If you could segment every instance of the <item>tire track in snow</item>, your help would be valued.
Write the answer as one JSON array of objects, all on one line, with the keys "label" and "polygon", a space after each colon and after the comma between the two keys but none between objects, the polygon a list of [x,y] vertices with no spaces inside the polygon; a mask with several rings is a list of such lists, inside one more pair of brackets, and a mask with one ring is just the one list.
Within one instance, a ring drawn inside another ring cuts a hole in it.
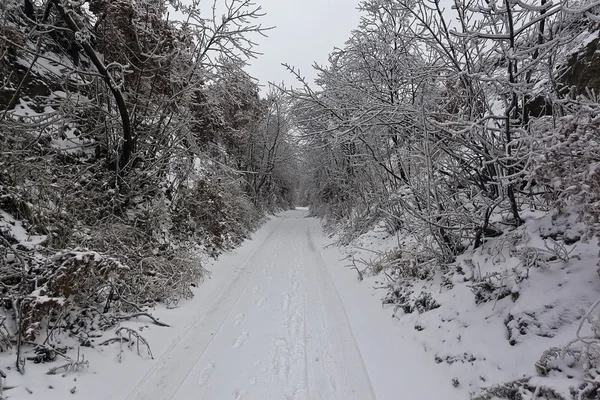
[{"label": "tire track in snow", "polygon": [[[204,310],[198,313],[191,323],[187,325],[156,361],[154,365],[138,382],[126,399],[131,400],[171,399],[192,370],[195,365],[206,350],[239,300],[256,268],[258,262],[273,243],[273,239],[281,224],[281,219],[264,240],[243,263],[219,291],[213,302]],[[236,288],[240,288],[236,297],[234,294]],[[211,374],[215,367],[212,363]]]},{"label": "tire track in snow", "polygon": [[[148,373],[130,396],[129,400],[178,398],[269,400],[371,400],[375,398],[342,304],[335,287],[311,236],[309,219],[284,218],[247,260],[233,278],[228,282],[179,343],[171,346],[175,353],[160,358],[152,373]],[[277,240],[270,239],[276,234]]]},{"label": "tire track in snow", "polygon": [[302,249],[298,247],[297,230],[293,229],[293,235],[287,240],[288,247],[285,254],[294,255],[290,260],[275,266],[279,271],[271,271],[279,275],[278,280],[285,285],[281,287],[279,299],[276,310],[281,319],[279,323],[284,328],[277,337],[272,340],[271,355],[271,379],[268,387],[278,387],[276,394],[272,392],[270,397],[260,397],[264,398],[290,400],[307,400],[306,395],[307,391],[305,374],[303,326],[304,322],[303,316],[304,294],[300,289],[304,282],[301,275],[302,269]]},{"label": "tire track in snow", "polygon": [[311,255],[310,259],[305,264],[306,283],[313,281],[312,285],[305,285],[306,297],[305,330],[308,395],[309,399],[333,400],[337,399],[360,400],[372,400],[376,399],[372,384],[353,333],[345,310],[336,288],[319,251],[315,246],[309,226],[306,232],[306,244]]}]

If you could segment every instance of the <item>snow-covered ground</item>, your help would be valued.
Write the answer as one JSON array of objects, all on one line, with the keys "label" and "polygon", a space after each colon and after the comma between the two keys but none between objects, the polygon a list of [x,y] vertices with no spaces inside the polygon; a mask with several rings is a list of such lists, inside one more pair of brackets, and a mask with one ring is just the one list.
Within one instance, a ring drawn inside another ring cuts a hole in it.
[{"label": "snow-covered ground", "polygon": [[[243,246],[223,256],[211,266],[212,277],[197,288],[195,298],[172,310],[158,309],[153,314],[173,327],[164,328],[142,321],[123,324],[141,332],[150,343],[154,360],[142,348],[141,355],[125,347],[122,362],[118,362],[119,344],[79,349],[90,363],[89,368],[62,376],[44,374],[53,365],[28,363],[26,375],[20,376],[11,368],[6,385],[15,387],[4,393],[11,399],[229,399],[354,399],[358,400],[411,398],[434,399],[462,399],[467,395],[464,391],[452,387],[448,366],[436,364],[423,348],[411,339],[402,339],[400,326],[380,304],[380,300],[370,287],[357,281],[353,271],[343,268],[343,254],[336,248],[323,249],[331,240],[324,236],[318,219],[306,218],[307,210],[287,211],[272,218]],[[5,370],[15,362],[11,357],[1,361]]]},{"label": "snow-covered ground", "polygon": [[303,218],[304,211],[291,211],[269,222],[263,230],[269,233],[246,259],[238,257],[214,268],[233,268],[237,270],[195,318],[191,326],[169,346],[166,352],[138,382],[126,399],[270,399],[374,399],[369,379],[341,303],[312,238],[311,221]]},{"label": "snow-covered ground", "polygon": [[[542,239],[539,235],[551,235],[559,239],[579,235],[577,225],[532,214],[525,226],[460,257],[456,264],[465,268],[423,280],[413,279],[408,287],[413,301],[427,291],[440,306],[429,311],[406,313],[392,305],[381,306],[388,282],[382,273],[359,281],[349,259],[370,259],[402,243],[402,239],[386,233],[380,226],[345,248],[333,246],[334,239],[324,235],[319,220],[308,218],[305,208],[274,215],[252,238],[211,265],[212,277],[195,288],[195,297],[173,309],[159,308],[152,313],[171,328],[159,327],[148,320],[128,321],[122,325],[139,331],[150,343],[153,359],[142,345],[140,353],[123,345],[122,362],[118,361],[120,350],[118,341],[102,347],[96,344],[114,336],[114,330],[95,340],[96,346],[79,349],[90,367],[61,376],[44,374],[50,368],[61,364],[28,364],[24,377],[14,371],[14,356],[0,356],[1,368],[8,372],[6,396],[11,399],[258,399],[319,399],[394,400],[399,398],[422,399],[465,399],[483,387],[527,377],[530,384],[567,390],[581,378],[577,368],[550,372],[546,378],[538,376],[535,363],[547,348],[563,346],[574,338],[583,314],[600,293],[595,267],[597,240],[575,242],[565,247],[567,262],[550,255],[549,239]],[[476,302],[475,291],[483,281],[509,292],[490,292],[487,301]],[[523,277],[523,260],[531,260],[538,257]],[[583,332],[589,332],[589,326],[583,324]]]},{"label": "snow-covered ground", "polygon": [[[595,382],[599,339],[597,302],[600,297],[600,280],[598,276],[598,239],[586,236],[585,228],[573,213],[560,215],[533,211],[523,213],[527,223],[496,238],[490,238],[478,250],[468,250],[451,265],[433,265],[430,274],[421,279],[406,272],[403,277],[394,267],[375,275],[367,266],[385,261],[396,262],[403,257],[409,262],[411,251],[419,247],[408,234],[389,235],[382,223],[343,248],[346,266],[364,268],[363,281],[359,283],[357,270],[330,267],[331,275],[338,285],[346,308],[350,310],[363,308],[362,312],[348,314],[368,369],[372,372],[379,356],[380,365],[396,365],[389,370],[383,369],[372,375],[373,387],[391,389],[387,392],[378,391],[382,398],[393,398],[393,391],[409,388],[416,398],[430,399],[445,398],[461,393],[462,398],[492,399],[507,398],[536,398],[549,389],[567,398],[578,398],[572,388],[581,388],[581,382]],[[340,250],[334,247],[323,252],[327,264],[333,266]],[[511,388],[500,397],[481,391],[498,385]],[[418,309],[418,299],[431,299],[425,310]],[[373,293],[369,305],[364,304],[364,291]],[[383,340],[389,344],[383,353],[376,343]],[[441,397],[425,392],[436,385]],[[366,328],[369,324],[383,330],[374,334]],[[378,319],[359,327],[361,318]],[[370,341],[376,346],[369,348],[369,336],[378,335]],[[396,388],[385,385],[391,381],[398,383]],[[454,392],[447,386],[451,383],[458,386]],[[392,304],[382,304],[386,296]],[[559,351],[569,344],[568,351]],[[346,272],[353,271],[353,278]]]}]

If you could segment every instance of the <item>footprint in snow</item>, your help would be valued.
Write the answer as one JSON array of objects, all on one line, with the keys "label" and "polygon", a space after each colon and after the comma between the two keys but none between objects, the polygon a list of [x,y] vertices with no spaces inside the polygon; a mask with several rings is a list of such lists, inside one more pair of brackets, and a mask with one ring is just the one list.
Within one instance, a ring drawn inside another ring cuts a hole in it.
[{"label": "footprint in snow", "polygon": [[334,377],[334,376],[329,373],[328,374],[328,381],[330,388],[330,390],[334,393],[338,392],[337,391],[337,388],[336,381]]},{"label": "footprint in snow", "polygon": [[257,293],[260,289],[260,286],[255,286],[252,291],[253,293]]},{"label": "footprint in snow", "polygon": [[245,314],[241,313],[235,317],[234,322],[235,325],[238,326],[245,321]]},{"label": "footprint in snow", "polygon": [[257,301],[256,305],[260,307],[261,306],[262,306],[267,299],[265,298],[267,297],[263,297],[261,298]]},{"label": "footprint in snow", "polygon": [[234,348],[238,348],[242,346],[246,341],[247,340],[249,335],[247,331],[243,331],[240,335],[236,340],[233,345]]},{"label": "footprint in snow", "polygon": [[288,344],[286,340],[282,338],[279,339],[275,341],[276,346],[281,353],[288,353]]},{"label": "footprint in snow", "polygon": [[243,399],[244,391],[245,390],[237,389],[232,392],[232,393],[234,400],[241,400]]},{"label": "footprint in snow", "polygon": [[201,370],[199,380],[198,378],[198,383],[200,386],[204,386],[210,378],[211,375],[214,370],[215,366],[213,363],[209,363]]},{"label": "footprint in snow", "polygon": [[290,351],[287,343],[285,339],[281,338],[275,341],[276,350],[273,356],[273,367],[278,377],[282,380],[288,380],[290,373],[290,359],[289,355]]}]

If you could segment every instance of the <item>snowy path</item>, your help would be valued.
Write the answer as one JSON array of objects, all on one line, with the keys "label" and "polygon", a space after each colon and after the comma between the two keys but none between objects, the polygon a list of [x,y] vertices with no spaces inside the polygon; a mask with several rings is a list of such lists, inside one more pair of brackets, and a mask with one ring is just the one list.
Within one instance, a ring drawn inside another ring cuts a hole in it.
[{"label": "snowy path", "polygon": [[348,321],[343,305],[312,236],[315,220],[304,218],[306,211],[297,210],[288,212],[268,224],[269,233],[263,241],[221,286],[215,290],[216,294],[169,345],[151,369],[137,384],[127,398],[131,400],[154,399],[344,399],[368,400],[375,398],[371,382]]},{"label": "snowy path", "polygon": [[[195,296],[170,310],[162,306],[153,310],[153,315],[170,324],[170,328],[157,327],[144,319],[124,322],[123,325],[141,332],[151,345],[155,359],[125,348],[119,364],[119,344],[79,348],[91,367],[65,376],[45,374],[52,365],[28,363],[26,375],[12,373],[7,381],[15,387],[7,392],[12,400],[62,400],[66,398],[93,400],[117,399],[140,400],[289,400],[396,400],[400,399],[457,400],[468,398],[468,386],[453,388],[451,381],[455,373],[450,365],[435,363],[436,351],[428,347],[421,339],[442,333],[434,324],[422,333],[414,330],[414,321],[399,321],[391,317],[391,307],[381,307],[382,290],[375,290],[377,277],[358,282],[355,271],[343,267],[348,262],[339,247],[327,246],[332,240],[323,235],[319,220],[307,218],[305,210],[293,210],[275,216],[240,247],[223,255],[209,267],[213,272],[211,277],[194,290]],[[13,356],[0,359],[4,370],[9,371],[14,362]]]}]

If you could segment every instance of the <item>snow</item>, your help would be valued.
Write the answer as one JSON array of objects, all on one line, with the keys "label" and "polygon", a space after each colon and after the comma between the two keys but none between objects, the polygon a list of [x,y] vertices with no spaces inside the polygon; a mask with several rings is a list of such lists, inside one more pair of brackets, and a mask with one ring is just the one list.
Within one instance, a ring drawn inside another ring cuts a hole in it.
[{"label": "snow", "polygon": [[[0,365],[8,374],[7,385],[16,386],[6,392],[10,399],[43,398],[49,400],[69,398],[102,399],[231,399],[397,399],[400,392],[408,398],[464,399],[464,391],[452,387],[450,370],[445,366],[437,365],[421,346],[400,336],[400,325],[380,305],[380,301],[367,285],[359,284],[351,271],[343,268],[342,253],[336,247],[322,248],[331,241],[322,234],[319,220],[306,218],[307,210],[303,209],[285,212],[266,223],[250,240],[212,264],[212,277],[195,289],[195,297],[174,309],[158,308],[152,313],[173,327],[166,328],[153,325],[144,320],[126,322],[121,325],[137,330],[148,340],[155,358],[151,359],[143,350],[140,357],[124,345],[123,362],[118,364],[119,343],[79,349],[90,367],[65,376],[44,374],[48,369],[62,363],[42,364],[27,363],[27,375],[21,376],[7,366],[15,364],[12,358],[0,358]],[[115,335],[107,332],[96,344]]]},{"label": "snow", "polygon": [[[372,318],[377,307],[390,319],[382,340],[392,343],[380,356],[402,361],[409,350],[421,349],[418,355],[411,357],[411,363],[437,363],[436,375],[441,376],[441,394],[418,395],[419,398],[445,398],[463,389],[462,398],[468,398],[468,393],[476,393],[482,388],[512,380],[531,377],[532,384],[541,384],[568,392],[568,387],[579,384],[572,376],[553,374],[549,377],[538,377],[535,365],[545,351],[552,347],[563,347],[575,338],[578,325],[586,311],[600,296],[600,285],[596,269],[598,246],[597,239],[586,241],[575,218],[567,217],[554,218],[550,215],[534,211],[522,213],[527,220],[525,226],[489,241],[479,249],[468,251],[457,259],[457,265],[463,266],[464,275],[455,273],[451,276],[452,288],[446,288],[439,272],[431,280],[412,279],[412,299],[424,291],[430,293],[441,307],[421,314],[417,312],[407,314],[388,305],[382,307],[381,299],[386,292],[378,289],[388,284],[383,275],[366,277],[362,282],[357,281],[356,270],[348,269],[343,272],[338,268],[331,269],[334,280],[341,286],[342,298],[348,308],[365,308],[356,314],[357,321]],[[404,249],[412,244],[408,237],[389,235],[381,224],[362,236],[344,249],[348,257],[367,260],[377,258],[379,254],[399,246]],[[505,286],[512,295],[500,299],[495,295],[488,301],[477,304],[472,289],[478,278],[498,276],[497,283]],[[539,265],[529,267],[528,278],[516,282],[516,273],[526,273],[522,255],[526,252],[537,252]],[[577,242],[564,247],[569,254],[568,261],[553,258],[554,250],[563,241],[555,241],[548,235]],[[380,371],[372,378],[376,390],[383,388],[391,381],[398,381],[398,376]],[[372,341],[370,329],[363,333],[356,332],[359,347],[363,349]],[[368,306],[358,294],[366,288],[370,289],[373,297]],[[413,383],[415,394],[419,388],[410,374],[400,387],[409,389]],[[375,357],[374,350],[363,351],[367,369],[371,372],[370,361]],[[453,377],[458,378],[459,388],[449,391],[448,385]],[[381,394],[381,398],[391,398],[394,388],[390,387],[389,391]],[[327,249],[334,253],[328,260],[327,265],[334,265],[335,251]],[[395,350],[404,346],[408,347],[394,355]],[[407,365],[398,368],[404,372]],[[354,287],[349,286],[354,278]]]},{"label": "snow", "polygon": [[[42,129],[42,133],[56,133],[51,138],[51,146],[56,149],[71,154],[82,154],[90,156],[94,153],[94,148],[95,144],[93,140],[83,138],[77,135],[78,129],[70,124],[64,125],[54,122],[59,116],[59,112],[52,107],[47,105],[43,107],[44,111],[40,112],[35,111],[35,102],[21,98],[18,105],[8,112],[8,115],[13,118],[18,118],[24,121],[31,121],[31,123],[43,123],[48,125]],[[50,94],[49,98],[62,101],[66,100],[66,93],[62,91],[55,91]],[[70,94],[71,101],[81,104],[90,100],[78,94]]]},{"label": "snow", "polygon": [[[413,297],[428,290],[441,307],[425,312],[406,313],[382,302],[386,281],[383,275],[367,276],[360,282],[355,269],[347,268],[350,258],[369,260],[400,246],[414,245],[409,238],[389,234],[381,224],[344,248],[334,246],[336,238],[324,235],[319,219],[307,218],[308,209],[297,209],[272,217],[251,239],[211,264],[212,277],[194,289],[195,297],[173,309],[158,307],[152,314],[172,327],[157,327],[144,317],[121,324],[142,334],[149,341],[154,357],[123,344],[123,360],[119,364],[119,343],[78,349],[90,366],[64,376],[44,374],[61,363],[35,364],[28,362],[26,376],[15,373],[13,356],[0,356],[0,367],[8,374],[7,385],[15,387],[6,392],[10,399],[44,398],[49,400],[69,398],[102,399],[319,399],[394,400],[399,398],[463,400],[484,387],[525,377],[534,385],[545,385],[566,390],[575,382],[564,375],[537,376],[535,364],[546,349],[563,346],[575,337],[579,321],[600,294],[596,270],[598,241],[580,241],[568,246],[569,261],[551,260],[529,270],[529,279],[516,281],[514,267],[522,268],[521,252],[552,248],[553,239],[544,239],[544,234],[573,236],[578,224],[571,218],[554,219],[537,212],[524,213],[528,223],[502,237],[491,239],[479,249],[468,251],[456,261],[465,272],[451,277],[452,287],[443,286],[441,276],[413,283]],[[474,276],[487,277],[496,275],[513,295],[477,304],[473,295]],[[116,328],[95,339],[96,344],[115,336]]]},{"label": "snow", "polygon": [[5,230],[10,234],[7,236],[15,238],[18,241],[20,245],[28,249],[32,249],[39,244],[46,240],[46,235],[31,235],[23,225],[21,221],[16,220],[9,214],[1,210],[0,211],[0,231]]},{"label": "snow", "polygon": [[[48,79],[59,79],[62,81],[67,74],[70,81],[80,83],[84,83],[84,81],[79,74],[68,74],[68,72],[74,69],[73,63],[68,56],[46,51],[36,57],[36,61],[33,70],[38,74]],[[31,43],[29,48],[32,50],[32,54],[22,54],[16,61],[17,63],[26,68],[30,67],[34,59],[34,54],[38,53]]]},{"label": "snow", "polygon": [[278,399],[292,398],[299,399],[373,399],[371,385],[341,304],[334,291],[318,252],[312,243],[308,220],[303,218],[304,211],[293,211],[271,221],[267,227],[271,232],[246,260],[237,259],[238,271],[214,298],[213,304],[207,307],[188,336],[172,344],[166,358],[161,359],[138,383],[127,399],[171,398],[194,398],[219,399],[223,398]]},{"label": "snow", "polygon": [[[376,398],[380,400],[392,400],[400,398],[413,399],[439,399],[450,400],[467,398],[467,393],[461,388],[453,388],[451,381],[453,377],[451,369],[444,365],[438,365],[428,353],[428,349],[424,344],[414,340],[414,328],[404,326],[392,318],[389,308],[383,308],[381,302],[381,292],[372,289],[376,284],[376,278],[369,278],[359,283],[354,271],[342,267],[344,263],[338,248],[331,246],[332,240],[320,235],[320,247],[325,248],[322,252],[326,265],[348,313],[349,319],[374,387]],[[313,233],[320,230],[318,222],[312,221]],[[376,244],[383,245],[387,242],[379,240]],[[350,247],[348,251],[358,251]],[[369,247],[374,247],[372,242]]]},{"label": "snow", "polygon": [[89,156],[93,154],[94,152],[95,143],[91,140],[87,140],[77,136],[75,133],[77,129],[70,127],[66,127],[62,132],[62,139],[52,138],[51,143],[52,148],[58,149],[70,154],[85,154]]}]

